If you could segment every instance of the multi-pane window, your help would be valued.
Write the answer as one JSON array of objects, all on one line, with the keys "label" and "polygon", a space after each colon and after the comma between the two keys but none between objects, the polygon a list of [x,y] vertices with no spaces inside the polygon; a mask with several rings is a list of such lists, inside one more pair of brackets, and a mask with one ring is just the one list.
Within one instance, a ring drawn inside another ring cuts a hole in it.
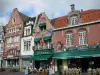
[{"label": "multi-pane window", "polygon": [[70,33],[66,34],[67,41],[66,39],[67,45],[68,47],[73,45],[73,33]]},{"label": "multi-pane window", "polygon": [[46,48],[51,48],[51,40],[47,40],[46,43]]},{"label": "multi-pane window", "polygon": [[40,49],[41,47],[40,42],[35,43],[36,45],[36,49]]},{"label": "multi-pane window", "polygon": [[26,51],[26,45],[27,47],[26,41],[24,41],[24,51]]},{"label": "multi-pane window", "polygon": [[24,41],[24,51],[29,51],[31,48],[31,41]]},{"label": "multi-pane window", "polygon": [[81,31],[83,32],[79,32],[79,45],[86,45],[87,43],[86,35],[86,31]]},{"label": "multi-pane window", "polygon": [[31,27],[26,27],[24,30],[24,36],[30,35],[31,33]]},{"label": "multi-pane window", "polygon": [[76,25],[78,22],[78,17],[76,16],[72,16],[70,20],[71,25]]}]

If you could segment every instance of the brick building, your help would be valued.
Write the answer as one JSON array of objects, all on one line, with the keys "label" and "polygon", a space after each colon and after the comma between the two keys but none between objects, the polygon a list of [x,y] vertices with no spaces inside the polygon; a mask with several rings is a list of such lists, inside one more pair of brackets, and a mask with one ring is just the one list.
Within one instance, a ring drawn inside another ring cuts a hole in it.
[{"label": "brick building", "polygon": [[100,9],[94,9],[83,11],[84,10],[78,11],[80,10],[75,10],[75,7],[73,3],[71,6],[71,11],[67,14],[69,15],[67,15],[54,19],[51,21],[55,28],[54,31],[53,39],[54,43],[55,54],[54,55],[52,58],[55,59],[55,71],[60,70],[62,70],[58,68],[61,66],[63,67],[63,69],[73,68],[77,67],[75,68],[81,68],[82,70],[82,72],[86,72],[88,68],[96,68],[100,67],[99,62],[100,64],[100,57],[99,59],[100,53]]},{"label": "brick building", "polygon": [[20,12],[19,12],[17,8],[16,7],[13,11],[11,16],[9,20],[7,25],[5,27],[5,43],[4,58],[4,66],[8,67],[9,66],[19,66],[20,62],[20,57],[21,43],[21,38],[23,33],[23,29],[24,23],[28,18],[29,17],[25,15]]},{"label": "brick building", "polygon": [[38,69],[41,67],[43,67],[47,68],[48,66],[48,64],[49,66],[52,60],[51,57],[53,55],[54,51],[52,47],[52,31],[53,27],[51,23],[50,22],[50,21],[44,12],[40,14],[39,13],[38,19],[36,24],[36,28],[33,30],[35,31],[34,36],[35,37],[34,40],[34,46],[35,44],[34,51],[34,56],[32,58],[34,62],[34,67]]}]

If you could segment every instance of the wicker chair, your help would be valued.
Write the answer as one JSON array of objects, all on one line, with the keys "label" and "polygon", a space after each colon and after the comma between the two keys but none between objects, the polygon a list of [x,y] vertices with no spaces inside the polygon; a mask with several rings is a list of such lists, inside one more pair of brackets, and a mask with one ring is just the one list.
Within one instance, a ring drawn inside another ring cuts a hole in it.
[{"label": "wicker chair", "polygon": [[68,68],[66,71],[66,75],[68,75]]},{"label": "wicker chair", "polygon": [[93,75],[96,75],[97,71],[96,73],[96,69],[93,69],[92,72]]},{"label": "wicker chair", "polygon": [[90,68],[88,70],[87,69],[88,75],[92,75],[92,69]]},{"label": "wicker chair", "polygon": [[69,67],[68,74],[69,75],[73,74],[71,73],[71,69]]}]

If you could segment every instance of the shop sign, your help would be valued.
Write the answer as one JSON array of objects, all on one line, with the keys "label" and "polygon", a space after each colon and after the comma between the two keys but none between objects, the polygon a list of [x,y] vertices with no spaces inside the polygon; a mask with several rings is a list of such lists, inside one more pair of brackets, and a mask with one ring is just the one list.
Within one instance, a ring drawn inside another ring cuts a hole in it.
[{"label": "shop sign", "polygon": [[77,58],[81,58],[83,57],[77,56],[74,57]]},{"label": "shop sign", "polygon": [[44,50],[34,50],[34,55],[45,54],[50,54],[54,53],[54,50],[52,49],[48,49]]},{"label": "shop sign", "polygon": [[7,58],[12,58],[14,56],[12,55],[8,55]]},{"label": "shop sign", "polygon": [[100,54],[97,54],[93,55],[93,57],[96,57],[100,56]]},{"label": "shop sign", "polygon": [[78,50],[87,50],[88,48],[88,46],[80,46],[79,45]]}]

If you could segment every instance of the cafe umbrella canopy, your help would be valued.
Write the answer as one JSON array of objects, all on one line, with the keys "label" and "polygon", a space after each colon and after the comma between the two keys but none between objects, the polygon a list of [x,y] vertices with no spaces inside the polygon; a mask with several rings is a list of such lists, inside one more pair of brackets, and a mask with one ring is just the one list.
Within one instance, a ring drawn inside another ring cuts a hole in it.
[{"label": "cafe umbrella canopy", "polygon": [[89,58],[96,57],[100,56],[100,50],[98,48],[100,47],[98,46],[94,45],[96,46],[86,46],[82,47],[81,49],[84,49],[80,51],[80,49],[80,48],[76,48],[68,49],[66,50],[75,50],[73,51],[69,51],[61,52],[54,54],[52,58],[55,59],[67,59],[80,58]]},{"label": "cafe umbrella canopy", "polygon": [[89,51],[85,51],[71,52],[63,52],[54,54],[52,58],[57,59],[66,59],[79,58],[84,58],[95,57],[100,56],[100,50],[91,50]]}]

